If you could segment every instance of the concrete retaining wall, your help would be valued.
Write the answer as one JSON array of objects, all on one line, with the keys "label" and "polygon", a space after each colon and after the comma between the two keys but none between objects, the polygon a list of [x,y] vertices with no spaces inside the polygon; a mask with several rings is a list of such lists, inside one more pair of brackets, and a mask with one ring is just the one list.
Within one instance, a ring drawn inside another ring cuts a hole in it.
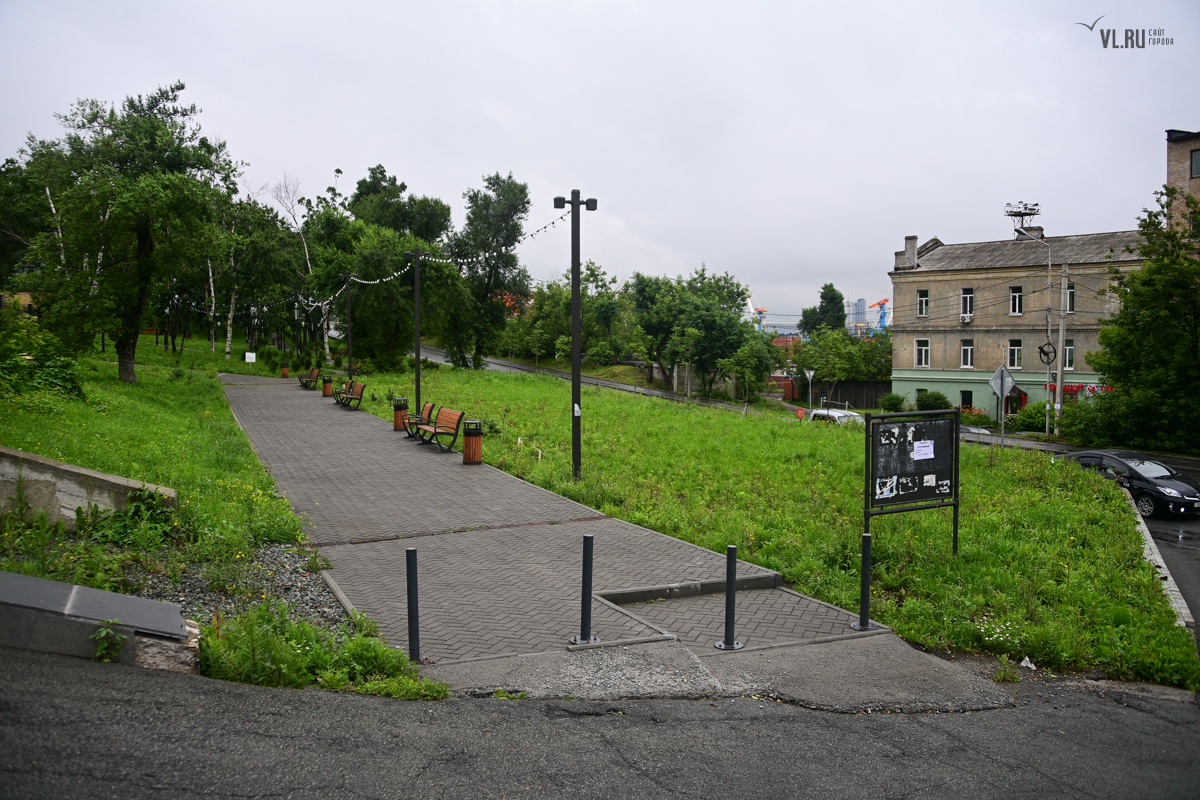
[{"label": "concrete retaining wall", "polygon": [[0,512],[6,512],[15,507],[18,482],[23,479],[25,499],[32,511],[45,510],[51,524],[64,520],[68,527],[73,527],[76,509],[94,505],[103,511],[123,508],[130,492],[142,489],[152,490],[163,496],[168,506],[177,508],[177,495],[173,489],[134,481],[123,477],[105,474],[22,451],[0,447]]}]

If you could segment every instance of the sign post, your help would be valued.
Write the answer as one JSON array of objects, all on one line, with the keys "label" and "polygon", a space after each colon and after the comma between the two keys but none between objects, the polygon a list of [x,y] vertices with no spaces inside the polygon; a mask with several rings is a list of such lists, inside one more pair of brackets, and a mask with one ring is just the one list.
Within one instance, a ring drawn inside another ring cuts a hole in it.
[{"label": "sign post", "polygon": [[873,516],[947,507],[953,508],[952,553],[958,554],[959,510],[959,433],[961,413],[959,409],[937,411],[865,414],[864,527],[862,557],[862,579],[859,620],[850,626],[857,630],[869,630],[877,627],[869,618],[871,553],[870,521]]},{"label": "sign post", "polygon": [[805,369],[804,371],[808,381],[808,404],[809,408],[812,408],[812,394],[811,385],[812,379],[815,373],[814,369]]},{"label": "sign post", "polygon": [[1001,447],[1005,447],[1005,438],[1006,398],[1016,383],[1015,379],[1004,365],[1000,365],[989,381],[990,386],[1000,399],[1001,443]]}]

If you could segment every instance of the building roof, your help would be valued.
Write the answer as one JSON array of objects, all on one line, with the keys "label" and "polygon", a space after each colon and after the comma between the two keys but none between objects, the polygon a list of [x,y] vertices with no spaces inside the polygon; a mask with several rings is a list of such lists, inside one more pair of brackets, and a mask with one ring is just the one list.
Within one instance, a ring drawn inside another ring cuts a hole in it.
[{"label": "building roof", "polygon": [[1138,253],[1139,231],[1115,232],[1052,237],[1036,240],[1028,239],[944,245],[934,238],[920,248],[917,269],[896,271],[920,272],[1017,267],[1038,267],[1047,264],[1047,249],[1042,243],[1049,245],[1052,264],[1102,264],[1110,261],[1118,263],[1138,261],[1142,258]]},{"label": "building roof", "polygon": [[1168,129],[1166,132],[1168,142],[1172,143],[1186,141],[1191,139],[1200,138],[1200,133],[1173,129]]}]

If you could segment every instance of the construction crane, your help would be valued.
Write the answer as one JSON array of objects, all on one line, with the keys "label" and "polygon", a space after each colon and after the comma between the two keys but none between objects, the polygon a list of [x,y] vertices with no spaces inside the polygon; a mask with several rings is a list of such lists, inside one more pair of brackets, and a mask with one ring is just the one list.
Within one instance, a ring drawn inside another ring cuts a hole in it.
[{"label": "construction crane", "polygon": [[879,301],[868,306],[870,308],[880,308],[877,328],[882,329],[887,327],[887,305],[890,299],[885,297]]},{"label": "construction crane", "polygon": [[752,319],[757,319],[756,328],[758,331],[762,331],[764,327],[763,323],[764,315],[767,313],[768,309],[755,307],[752,296],[747,301],[747,303]]}]

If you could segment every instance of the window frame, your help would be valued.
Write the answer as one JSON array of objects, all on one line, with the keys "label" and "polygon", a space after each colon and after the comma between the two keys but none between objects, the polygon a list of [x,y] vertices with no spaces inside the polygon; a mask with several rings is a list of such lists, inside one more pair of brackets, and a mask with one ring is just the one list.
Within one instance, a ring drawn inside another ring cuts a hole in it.
[{"label": "window frame", "polygon": [[[920,369],[926,369],[930,368],[930,339],[914,339],[914,367]],[[922,353],[924,357],[922,360]]]},{"label": "window frame", "polygon": [[1023,355],[1023,339],[1008,339],[1008,349],[1006,361],[1009,369],[1022,369]]},{"label": "window frame", "polygon": [[928,317],[929,313],[929,305],[930,301],[928,289],[917,289],[917,317]]},{"label": "window frame", "polygon": [[1023,298],[1024,294],[1023,290],[1023,286],[1010,286],[1010,307],[1009,316],[1018,316],[1023,315]]},{"label": "window frame", "polygon": [[1190,151],[1190,178],[1195,179],[1200,178],[1200,149]]},{"label": "window frame", "polygon": [[1075,367],[1075,348],[1074,339],[1064,339],[1064,351],[1063,355],[1064,371],[1074,371]]},{"label": "window frame", "polygon": [[1076,285],[1072,282],[1067,283],[1067,313],[1075,313]]},{"label": "window frame", "polygon": [[974,296],[973,287],[964,287],[960,289],[960,314],[965,315],[967,314],[974,315]]},{"label": "window frame", "polygon": [[974,369],[974,338],[969,339],[964,339],[960,340],[960,369]]}]

